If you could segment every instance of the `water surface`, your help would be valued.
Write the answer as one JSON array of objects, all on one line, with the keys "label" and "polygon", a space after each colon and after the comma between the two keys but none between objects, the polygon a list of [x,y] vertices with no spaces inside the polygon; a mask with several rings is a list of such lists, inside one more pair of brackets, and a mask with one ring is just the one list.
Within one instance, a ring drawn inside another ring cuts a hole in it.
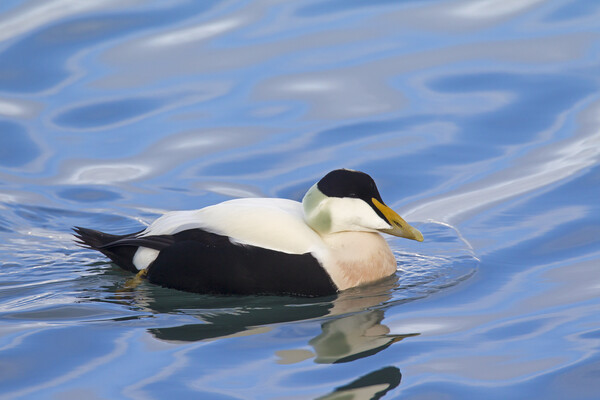
[{"label": "water surface", "polygon": [[[600,162],[600,97],[599,93],[600,3],[593,0],[303,1],[35,1],[10,1],[0,4],[0,397],[8,399],[158,399],[167,398],[240,399],[424,399],[505,398],[594,399],[600,390]],[[325,298],[206,296],[179,292],[144,283],[132,288],[130,274],[107,262],[101,255],[75,246],[69,229],[76,224],[119,234],[139,230],[167,210],[198,208],[231,198],[265,196],[301,199],[305,191],[329,170],[341,167],[363,170],[375,177],[384,200],[425,234],[425,243],[388,238],[398,261],[398,274],[382,282]]]}]

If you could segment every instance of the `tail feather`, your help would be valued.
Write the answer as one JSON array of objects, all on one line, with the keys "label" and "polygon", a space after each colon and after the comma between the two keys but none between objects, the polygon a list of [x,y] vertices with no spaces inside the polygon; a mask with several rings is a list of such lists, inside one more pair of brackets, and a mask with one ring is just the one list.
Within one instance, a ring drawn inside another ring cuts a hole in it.
[{"label": "tail feather", "polygon": [[126,270],[133,272],[138,272],[137,268],[133,265],[133,257],[138,248],[137,246],[123,245],[109,246],[115,242],[136,235],[137,233],[126,235],[115,235],[106,233],[91,229],[80,227],[73,227],[76,244],[82,247],[97,250],[112,260],[117,265]]},{"label": "tail feather", "polygon": [[89,249],[99,250],[103,247],[111,243],[124,237],[125,236],[115,235],[109,234],[95,230],[81,227],[74,227],[73,230],[75,232],[74,236],[76,237],[76,243],[82,247],[91,248]]}]

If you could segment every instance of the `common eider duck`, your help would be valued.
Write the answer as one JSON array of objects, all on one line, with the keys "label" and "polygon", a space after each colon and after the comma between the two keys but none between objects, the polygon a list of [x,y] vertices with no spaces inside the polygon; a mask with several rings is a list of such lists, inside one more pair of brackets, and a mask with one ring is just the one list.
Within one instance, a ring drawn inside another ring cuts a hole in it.
[{"label": "common eider duck", "polygon": [[366,173],[345,169],[331,171],[308,190],[301,203],[293,200],[270,198],[245,198],[231,200],[197,210],[167,212],[142,231],[125,235],[114,235],[79,227],[73,228],[79,245],[99,251],[120,267],[144,277],[151,283],[185,291],[209,294],[269,294],[311,296],[331,295],[343,290],[372,282],[394,274],[397,268],[395,257],[380,232],[413,240],[424,241],[421,232],[411,226],[383,202],[373,179]]}]

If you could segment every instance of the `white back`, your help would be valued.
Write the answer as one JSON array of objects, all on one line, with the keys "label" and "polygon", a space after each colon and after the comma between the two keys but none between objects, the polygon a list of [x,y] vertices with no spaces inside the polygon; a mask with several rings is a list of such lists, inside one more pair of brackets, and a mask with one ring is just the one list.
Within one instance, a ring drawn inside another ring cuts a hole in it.
[{"label": "white back", "polygon": [[305,223],[301,203],[285,199],[259,198],[245,198],[232,200],[198,210],[170,212],[159,218],[144,231],[141,236],[153,235],[174,234],[189,229],[199,228],[230,237],[232,242],[251,245],[296,254],[309,252],[323,245],[319,235]]}]

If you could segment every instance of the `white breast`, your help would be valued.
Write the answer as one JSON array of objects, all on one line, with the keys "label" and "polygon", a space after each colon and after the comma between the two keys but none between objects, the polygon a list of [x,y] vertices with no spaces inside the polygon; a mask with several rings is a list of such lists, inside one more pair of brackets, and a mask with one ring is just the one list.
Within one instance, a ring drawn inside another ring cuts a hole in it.
[{"label": "white breast", "polygon": [[339,232],[323,236],[326,251],[317,254],[317,258],[321,260],[322,264],[328,272],[338,289],[343,290],[375,281],[391,275],[396,272],[397,264],[394,256],[385,239],[379,233],[363,232]]}]

